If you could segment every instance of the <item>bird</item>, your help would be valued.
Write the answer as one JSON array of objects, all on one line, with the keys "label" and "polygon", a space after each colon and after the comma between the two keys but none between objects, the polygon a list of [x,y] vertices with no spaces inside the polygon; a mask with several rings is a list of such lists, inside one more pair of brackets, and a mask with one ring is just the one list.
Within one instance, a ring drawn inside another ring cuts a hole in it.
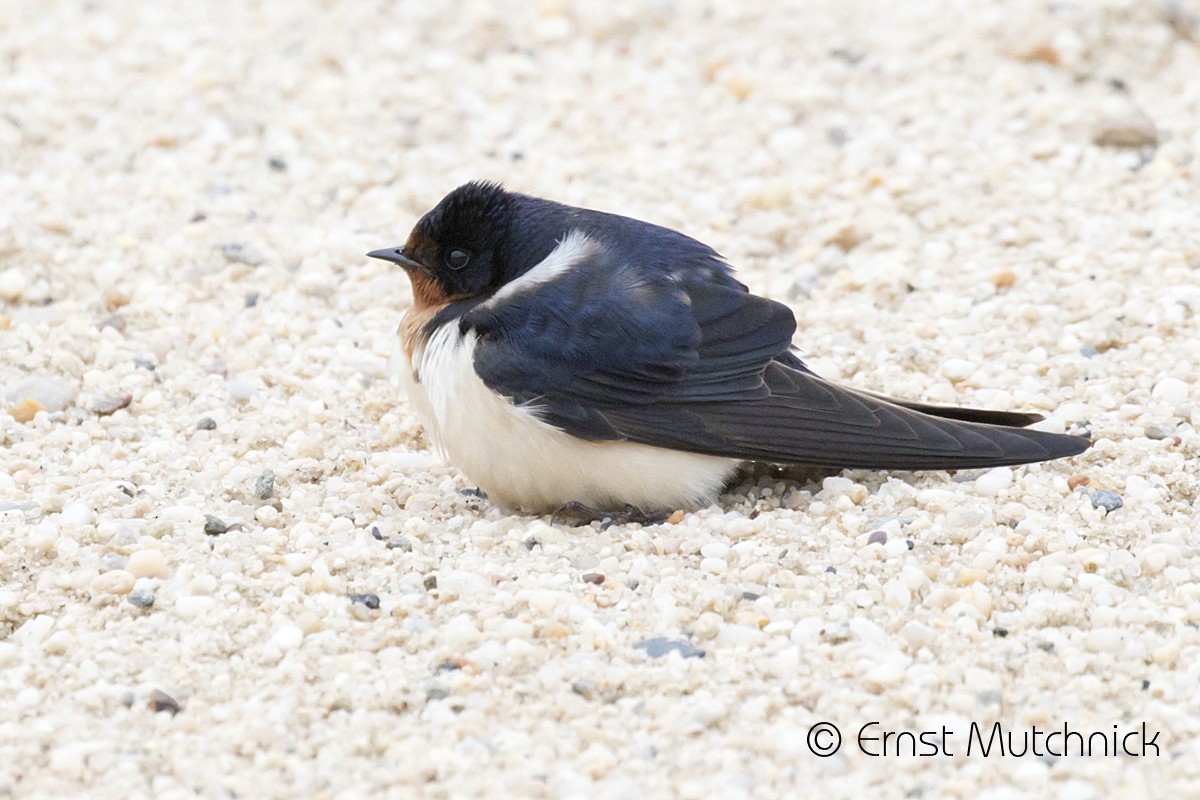
[{"label": "bird", "polygon": [[473,181],[455,188],[417,221],[405,243],[366,254],[404,268],[414,299],[399,323],[399,380],[435,448],[496,504],[521,514],[574,513],[589,519],[655,520],[674,509],[695,509],[712,503],[741,464],[759,462],[834,470],[961,470],[1038,462],[1081,454],[1092,442],[1084,437],[1030,429],[1038,414],[928,405],[841,386],[814,374],[792,345],[797,322],[788,305],[751,293],[716,250],[680,232],[640,220],[513,192],[496,182]]}]

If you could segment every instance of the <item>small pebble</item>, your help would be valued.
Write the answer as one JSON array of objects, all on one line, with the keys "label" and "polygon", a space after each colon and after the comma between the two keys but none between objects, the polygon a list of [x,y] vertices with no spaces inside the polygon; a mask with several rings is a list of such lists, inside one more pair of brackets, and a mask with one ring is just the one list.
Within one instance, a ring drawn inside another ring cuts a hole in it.
[{"label": "small pebble", "polygon": [[877,530],[870,533],[867,540],[867,545],[875,544],[884,545],[887,543],[888,539],[886,532],[881,530]]},{"label": "small pebble", "polygon": [[585,699],[592,699],[595,694],[596,688],[594,681],[582,679],[573,682],[571,686],[573,692]]},{"label": "small pebble", "polygon": [[1089,485],[1091,481],[1089,476],[1081,474],[1077,474],[1068,478],[1067,482],[1069,489],[1073,491],[1075,489],[1082,486],[1085,487]]},{"label": "small pebble", "polygon": [[74,400],[76,392],[73,386],[60,379],[51,377],[30,377],[18,382],[7,389],[8,400],[17,403],[32,400],[43,409],[52,412],[64,410]]},{"label": "small pebble", "polygon": [[254,292],[247,295],[244,302],[244,306],[247,308],[253,308],[257,306],[260,298],[260,293]]},{"label": "small pebble", "polygon": [[964,359],[958,358],[951,358],[942,364],[941,369],[942,375],[952,382],[959,382],[967,379],[975,372],[977,368],[975,364]]},{"label": "small pebble", "polygon": [[445,699],[451,696],[451,690],[446,686],[438,684],[430,685],[426,690],[426,699],[432,701]]},{"label": "small pebble", "polygon": [[134,575],[127,570],[115,569],[99,574],[91,583],[91,590],[98,594],[124,595],[130,592],[134,587],[136,579]]},{"label": "small pebble", "polygon": [[32,397],[23,400],[13,405],[9,409],[9,413],[15,421],[22,423],[26,423],[30,421],[40,412],[45,410],[45,406]]},{"label": "small pebble", "polygon": [[992,284],[998,289],[1005,289],[1010,288],[1016,284],[1017,280],[1017,275],[1012,269],[1006,268],[993,274],[991,280]]},{"label": "small pebble", "polygon": [[1091,498],[1092,505],[1096,508],[1102,508],[1109,513],[1123,507],[1123,500],[1117,493],[1105,489],[1101,489],[1094,492]]},{"label": "small pebble", "polygon": [[120,332],[124,332],[128,326],[128,321],[122,314],[114,313],[101,320],[98,324],[98,328],[102,329],[107,328],[112,328]]},{"label": "small pebble", "polygon": [[162,712],[169,712],[174,717],[181,709],[180,703],[171,696],[157,689],[155,689],[151,694],[148,704],[149,708],[155,713]]},{"label": "small pebble", "polygon": [[133,605],[140,608],[148,608],[154,605],[156,598],[155,593],[148,579],[143,578],[138,580],[133,589],[127,596],[127,601]]},{"label": "small pebble", "polygon": [[269,498],[274,494],[275,480],[275,473],[270,469],[264,469],[255,481],[255,495],[259,498],[264,500]]},{"label": "small pebble", "polygon": [[270,642],[281,650],[286,652],[298,648],[302,643],[304,636],[304,631],[299,627],[293,624],[285,624],[278,629],[271,637]]},{"label": "small pebble", "polygon": [[101,557],[99,566],[101,572],[106,572],[116,570],[122,570],[126,567],[128,560],[125,556],[114,552],[110,552],[105,554]]},{"label": "small pebble", "polygon": [[698,649],[686,640],[672,640],[661,637],[655,637],[638,643],[635,648],[643,651],[651,658],[661,658],[672,652],[677,652],[682,658],[705,658],[705,651]]},{"label": "small pebble", "polygon": [[1157,129],[1151,120],[1138,116],[1116,118],[1106,118],[1100,121],[1093,133],[1093,142],[1100,146],[1124,148],[1156,147],[1160,139]]},{"label": "small pebble", "polygon": [[436,575],[427,575],[423,581],[423,587],[428,591],[437,590],[438,582]]},{"label": "small pebble", "polygon": [[162,578],[166,576],[166,564],[162,551],[155,549],[147,549],[135,552],[129,557],[126,569],[137,578]]},{"label": "small pebble", "polygon": [[217,604],[214,598],[204,595],[183,595],[174,600],[173,609],[181,618],[192,620],[204,619],[216,609]]},{"label": "small pebble", "polygon": [[93,405],[91,410],[99,416],[109,416],[121,409],[128,407],[132,401],[132,395],[127,393],[119,396],[108,396],[100,398]]},{"label": "small pebble", "polygon": [[16,302],[28,289],[30,282],[26,274],[14,267],[4,270],[0,275],[0,298],[10,302]]},{"label": "small pebble", "polygon": [[88,504],[81,502],[72,502],[63,506],[59,516],[59,521],[62,526],[77,526],[90,524],[92,520],[92,512]]},{"label": "small pebble", "polygon": [[1160,400],[1169,405],[1176,406],[1182,404],[1188,399],[1189,391],[1189,385],[1180,379],[1169,377],[1158,381],[1152,390],[1152,396],[1156,399]]},{"label": "small pebble", "polygon": [[240,242],[228,242],[220,245],[220,250],[223,256],[230,262],[256,266],[261,265],[264,261],[263,256],[253,247]]},{"label": "small pebble", "polygon": [[369,609],[375,610],[380,608],[380,599],[378,595],[371,593],[356,593],[348,595],[351,603],[361,604],[365,606]]},{"label": "small pebble", "polygon": [[974,483],[975,489],[985,496],[996,496],[1011,486],[1014,475],[1013,469],[1006,467],[998,467],[990,470],[977,478]]},{"label": "small pebble", "polygon": [[582,576],[582,581],[595,585],[600,585],[604,583],[606,578],[603,574],[597,573],[587,573]]},{"label": "small pebble", "polygon": [[205,518],[204,531],[206,535],[215,536],[226,533],[228,529],[228,525],[216,516],[209,514],[204,514]]},{"label": "small pebble", "polygon": [[673,525],[681,523],[685,517],[685,512],[682,510],[676,510],[667,518],[666,522]]},{"label": "small pebble", "polygon": [[280,520],[281,514],[273,505],[264,505],[256,509],[254,513],[255,519],[263,525],[267,527],[275,527]]},{"label": "small pebble", "polygon": [[1148,439],[1155,440],[1162,440],[1170,438],[1175,433],[1175,426],[1171,425],[1151,425],[1146,427],[1145,431],[1145,435]]},{"label": "small pebble", "polygon": [[239,402],[247,402],[253,398],[255,394],[254,386],[248,381],[242,378],[234,378],[229,381],[227,385],[231,398]]},{"label": "small pebble", "polygon": [[216,421],[210,417],[202,417],[197,422],[195,426],[197,430],[214,430],[218,427]]}]

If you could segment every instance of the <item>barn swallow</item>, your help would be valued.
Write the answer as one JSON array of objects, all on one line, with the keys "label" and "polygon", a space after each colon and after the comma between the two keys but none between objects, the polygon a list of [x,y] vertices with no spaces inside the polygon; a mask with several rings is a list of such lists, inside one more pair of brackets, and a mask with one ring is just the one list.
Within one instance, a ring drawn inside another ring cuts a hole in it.
[{"label": "barn swallow", "polygon": [[756,461],[840,469],[934,470],[978,468],[1036,462],[1079,454],[1091,445],[1087,438],[1025,429],[1042,417],[1033,414],[934,406],[897,400],[836,385],[811,372],[792,348],[796,319],[787,305],[752,294],[714,249],[673,230],[642,221],[514,193],[495,183],[471,182],[452,191],[418,221],[405,244],[367,254],[402,266],[411,281],[413,300],[400,325],[403,384],[435,447],[495,502],[520,512],[539,513],[564,507],[656,511],[693,507],[711,502],[740,463]]}]

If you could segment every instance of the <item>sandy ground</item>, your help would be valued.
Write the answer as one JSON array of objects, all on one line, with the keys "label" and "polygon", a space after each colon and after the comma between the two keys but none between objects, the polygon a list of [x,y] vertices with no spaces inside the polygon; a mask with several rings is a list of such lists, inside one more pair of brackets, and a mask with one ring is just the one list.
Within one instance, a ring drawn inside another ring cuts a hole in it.
[{"label": "sandy ground", "polygon": [[[1190,1],[1007,2],[567,3],[212,2],[2,0],[0,17],[0,737],[0,798],[792,797],[821,783],[824,797],[1200,797],[1200,514],[1200,243],[1197,239],[1200,4]],[[800,322],[797,344],[821,373],[859,386],[929,400],[1045,411],[1049,428],[1089,428],[1097,446],[1069,462],[982,473],[846,474],[814,484],[760,471],[678,525],[567,529],[489,508],[454,469],[439,463],[388,373],[394,331],[410,293],[402,274],[361,254],[402,240],[416,216],[467,178],[676,226],[723,251],[755,290],[792,304]],[[983,755],[969,731],[1139,731],[1128,756]],[[817,758],[808,732],[823,720],[841,729],[840,751]],[[924,731],[935,750],[856,739],[857,735]],[[652,658],[656,638],[677,642],[675,652]]]}]

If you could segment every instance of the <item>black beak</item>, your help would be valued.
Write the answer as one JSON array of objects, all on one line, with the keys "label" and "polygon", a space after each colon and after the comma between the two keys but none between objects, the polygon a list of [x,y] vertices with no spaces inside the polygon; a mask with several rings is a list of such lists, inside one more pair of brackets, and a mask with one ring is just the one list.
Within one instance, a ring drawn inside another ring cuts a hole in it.
[{"label": "black beak", "polygon": [[405,254],[402,248],[386,248],[372,251],[366,254],[369,257],[375,258],[395,263],[407,269],[412,268],[424,270],[424,267],[418,262],[412,259]]}]

